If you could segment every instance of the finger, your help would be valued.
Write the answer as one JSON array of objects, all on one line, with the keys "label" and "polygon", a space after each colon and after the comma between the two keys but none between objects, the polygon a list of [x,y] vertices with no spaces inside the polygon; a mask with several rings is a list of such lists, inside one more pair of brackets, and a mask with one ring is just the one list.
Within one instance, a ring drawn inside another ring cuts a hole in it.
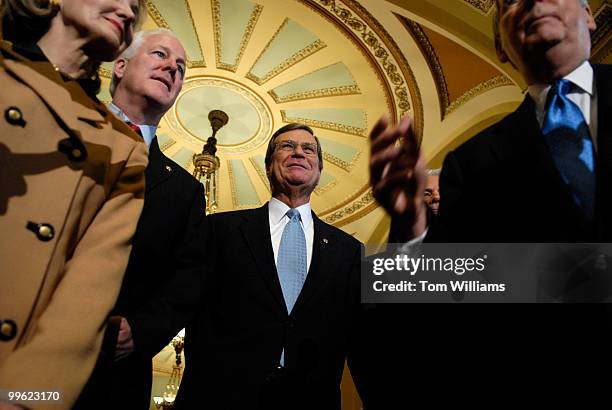
[{"label": "finger", "polygon": [[384,130],[386,130],[389,125],[389,119],[388,115],[384,115],[379,118],[379,119],[375,124],[370,133],[370,139],[373,141],[377,139]]},{"label": "finger", "polygon": [[398,167],[399,164],[395,164],[400,161],[401,151],[399,147],[391,146],[384,150],[373,155],[370,159],[370,179],[372,183],[376,183],[385,176],[384,171],[387,168],[394,167]]},{"label": "finger", "polygon": [[401,137],[401,141],[406,153],[410,156],[416,158],[418,157],[419,146],[418,145],[418,141],[412,125],[413,122],[411,117],[409,115],[405,115],[402,120],[404,123],[405,128],[403,128]]}]

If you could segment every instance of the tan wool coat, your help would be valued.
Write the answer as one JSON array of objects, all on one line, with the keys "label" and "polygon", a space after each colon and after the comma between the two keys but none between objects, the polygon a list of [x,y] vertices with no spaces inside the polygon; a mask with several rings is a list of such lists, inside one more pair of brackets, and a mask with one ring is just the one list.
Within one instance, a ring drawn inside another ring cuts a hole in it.
[{"label": "tan wool coat", "polygon": [[23,403],[28,407],[36,409],[68,409],[76,399],[93,369],[100,347],[107,317],[116,300],[127,264],[132,239],[143,204],[145,168],[147,164],[147,147],[131,130],[107,111],[103,105],[90,99],[75,81],[65,81],[50,63],[28,61],[12,51],[10,43],[2,41],[0,61],[0,389],[62,391],[63,405],[40,402]]}]

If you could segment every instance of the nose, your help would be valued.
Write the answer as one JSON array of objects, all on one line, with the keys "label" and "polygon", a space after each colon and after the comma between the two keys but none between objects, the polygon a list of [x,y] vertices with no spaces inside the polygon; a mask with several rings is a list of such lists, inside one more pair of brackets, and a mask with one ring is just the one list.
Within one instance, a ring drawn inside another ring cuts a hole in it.
[{"label": "nose", "polygon": [[432,193],[432,202],[439,202],[440,200],[440,195],[438,190],[434,190]]},{"label": "nose", "polygon": [[293,155],[292,156],[301,158],[305,157],[305,154],[301,145],[302,144],[297,144],[294,149],[293,151]]}]

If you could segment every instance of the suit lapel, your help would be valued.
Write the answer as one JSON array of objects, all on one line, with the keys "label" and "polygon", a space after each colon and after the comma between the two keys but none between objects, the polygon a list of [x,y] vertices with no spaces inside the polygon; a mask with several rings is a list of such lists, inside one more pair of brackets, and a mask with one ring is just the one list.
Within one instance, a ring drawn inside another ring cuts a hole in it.
[{"label": "suit lapel", "polygon": [[177,166],[165,156],[161,151],[156,138],[153,139],[149,148],[149,163],[145,171],[146,193],[157,187],[161,183],[172,177],[177,170],[173,169]]},{"label": "suit lapel", "polygon": [[283,312],[287,316],[287,311],[274,259],[274,254],[271,241],[270,233],[268,209],[268,204],[267,204],[244,215],[244,222],[241,227],[242,232],[260,274],[267,288],[275,302]]},{"label": "suit lapel", "polygon": [[516,111],[500,123],[496,132],[501,133],[504,138],[496,139],[492,145],[492,149],[498,160],[505,162],[511,167],[518,169],[525,169],[531,177],[545,185],[547,190],[559,193],[562,199],[574,213],[575,218],[583,220],[582,226],[589,226],[587,220],[582,211],[573,198],[570,188],[564,183],[551,155],[535,115],[535,107],[531,97],[527,95],[523,102]]},{"label": "suit lapel", "polygon": [[325,281],[329,279],[330,270],[325,268],[333,258],[334,245],[337,243],[337,234],[326,224],[319,219],[313,212],[313,217],[314,231],[312,259],[306,280],[293,309],[292,314],[306,304],[313,295],[322,285]]}]

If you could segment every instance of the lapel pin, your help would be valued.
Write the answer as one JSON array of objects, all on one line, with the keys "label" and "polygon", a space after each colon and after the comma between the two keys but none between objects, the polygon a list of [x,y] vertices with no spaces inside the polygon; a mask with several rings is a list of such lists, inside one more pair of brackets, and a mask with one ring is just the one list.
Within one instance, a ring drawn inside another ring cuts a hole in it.
[{"label": "lapel pin", "polygon": [[167,167],[165,167],[168,172],[171,172],[172,171],[172,167],[168,165],[165,166]]},{"label": "lapel pin", "polygon": [[323,242],[326,244],[329,242],[327,238],[323,238]]}]

